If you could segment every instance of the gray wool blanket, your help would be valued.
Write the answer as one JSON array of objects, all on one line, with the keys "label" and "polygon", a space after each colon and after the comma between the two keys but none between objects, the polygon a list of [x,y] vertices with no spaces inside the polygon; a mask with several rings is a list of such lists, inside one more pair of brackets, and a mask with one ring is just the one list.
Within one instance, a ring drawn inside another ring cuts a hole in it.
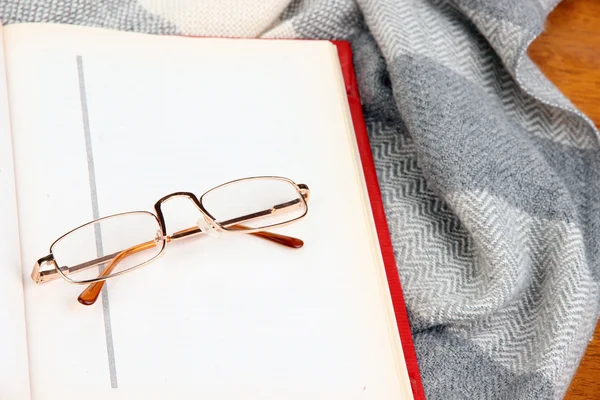
[{"label": "gray wool blanket", "polygon": [[592,122],[574,107],[540,72],[526,54],[526,49],[543,28],[544,21],[557,0],[358,0],[272,0],[172,2],[164,0],[46,0],[1,0],[0,16],[4,24],[47,21],[114,28],[159,34],[324,38],[351,41],[364,109],[408,311],[426,395],[430,399],[555,399],[563,397],[598,320],[600,300],[600,163],[598,133]]}]

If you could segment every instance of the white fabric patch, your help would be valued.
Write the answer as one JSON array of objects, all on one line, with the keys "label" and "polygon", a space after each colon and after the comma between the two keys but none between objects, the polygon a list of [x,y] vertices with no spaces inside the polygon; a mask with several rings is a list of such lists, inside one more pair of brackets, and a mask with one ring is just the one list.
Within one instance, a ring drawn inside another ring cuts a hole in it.
[{"label": "white fabric patch", "polygon": [[259,1],[221,0],[180,0],[176,1],[158,0],[139,0],[139,4],[148,11],[164,18],[177,25],[185,35],[206,36],[249,37],[255,37],[259,36],[277,22],[281,14],[289,4],[291,0],[265,0]]}]

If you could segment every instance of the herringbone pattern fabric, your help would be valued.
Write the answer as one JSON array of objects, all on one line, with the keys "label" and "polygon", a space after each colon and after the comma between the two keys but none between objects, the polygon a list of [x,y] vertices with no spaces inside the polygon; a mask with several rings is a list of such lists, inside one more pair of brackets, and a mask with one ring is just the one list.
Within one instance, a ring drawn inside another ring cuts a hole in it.
[{"label": "herringbone pattern fabric", "polygon": [[355,64],[373,151],[427,398],[434,399],[557,399],[563,396],[597,321],[600,304],[600,156],[597,129],[540,72],[526,55],[527,47],[539,33],[556,0],[306,0],[239,1],[173,2],[157,0],[100,1],[0,0],[0,18],[6,23],[41,21],[81,24],[164,34],[323,38],[351,40],[355,55]]}]

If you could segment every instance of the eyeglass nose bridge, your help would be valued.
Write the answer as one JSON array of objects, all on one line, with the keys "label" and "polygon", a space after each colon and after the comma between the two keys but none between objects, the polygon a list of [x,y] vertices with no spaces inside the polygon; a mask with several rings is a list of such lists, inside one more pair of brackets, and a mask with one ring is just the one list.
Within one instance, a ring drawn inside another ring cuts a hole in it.
[{"label": "eyeglass nose bridge", "polygon": [[178,197],[183,197],[187,198],[192,201],[198,210],[202,214],[201,219],[205,219],[209,218],[206,212],[202,207],[198,198],[194,193],[188,192],[174,192],[163,197],[156,202],[154,206],[155,211],[159,221],[160,226],[163,232],[163,235],[167,236],[167,230],[166,223],[162,209],[162,205],[168,201]]}]

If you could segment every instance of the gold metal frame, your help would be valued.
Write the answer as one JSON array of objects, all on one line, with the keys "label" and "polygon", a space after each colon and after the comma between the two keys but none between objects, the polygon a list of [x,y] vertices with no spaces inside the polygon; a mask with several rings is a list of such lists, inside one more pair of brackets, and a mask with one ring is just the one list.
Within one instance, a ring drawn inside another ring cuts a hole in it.
[{"label": "gold metal frame", "polygon": [[[150,263],[163,254],[167,244],[172,241],[205,233],[197,226],[175,232],[171,235],[167,235],[166,223],[162,211],[162,204],[176,197],[186,197],[194,203],[207,224],[208,228],[217,232],[240,233],[249,234],[287,247],[298,248],[303,246],[302,240],[288,236],[270,232],[266,230],[291,224],[306,216],[308,209],[307,202],[309,198],[310,190],[306,184],[298,184],[287,178],[276,176],[258,176],[238,179],[221,184],[207,191],[199,198],[191,192],[174,192],[163,197],[156,202],[154,206],[155,213],[144,211],[134,211],[115,214],[97,219],[81,225],[62,235],[51,244],[49,254],[37,260],[30,276],[35,283],[45,283],[61,277],[67,282],[76,284],[89,285],[78,298],[81,304],[90,305],[95,302],[106,280],[135,270]],[[96,259],[78,265],[67,267],[59,267],[54,258],[53,251],[54,246],[71,233],[86,226],[108,219],[125,215],[145,213],[155,218],[160,230],[154,240],[131,247],[120,252],[102,256]],[[275,205],[270,209],[261,211],[219,223],[206,209],[203,204],[203,198],[214,190],[242,181],[267,179],[284,181],[293,185],[299,195],[297,200]],[[299,216],[290,220],[257,228],[249,228],[244,224],[256,219],[286,211],[291,208],[300,208],[305,211]],[[152,258],[144,262],[119,272],[112,273],[117,264],[126,257],[155,246],[160,246],[158,253]],[[70,273],[91,268],[103,264],[107,264],[97,278],[82,280],[74,280],[69,277]],[[41,271],[42,267],[47,264],[51,264],[53,269]]]}]

